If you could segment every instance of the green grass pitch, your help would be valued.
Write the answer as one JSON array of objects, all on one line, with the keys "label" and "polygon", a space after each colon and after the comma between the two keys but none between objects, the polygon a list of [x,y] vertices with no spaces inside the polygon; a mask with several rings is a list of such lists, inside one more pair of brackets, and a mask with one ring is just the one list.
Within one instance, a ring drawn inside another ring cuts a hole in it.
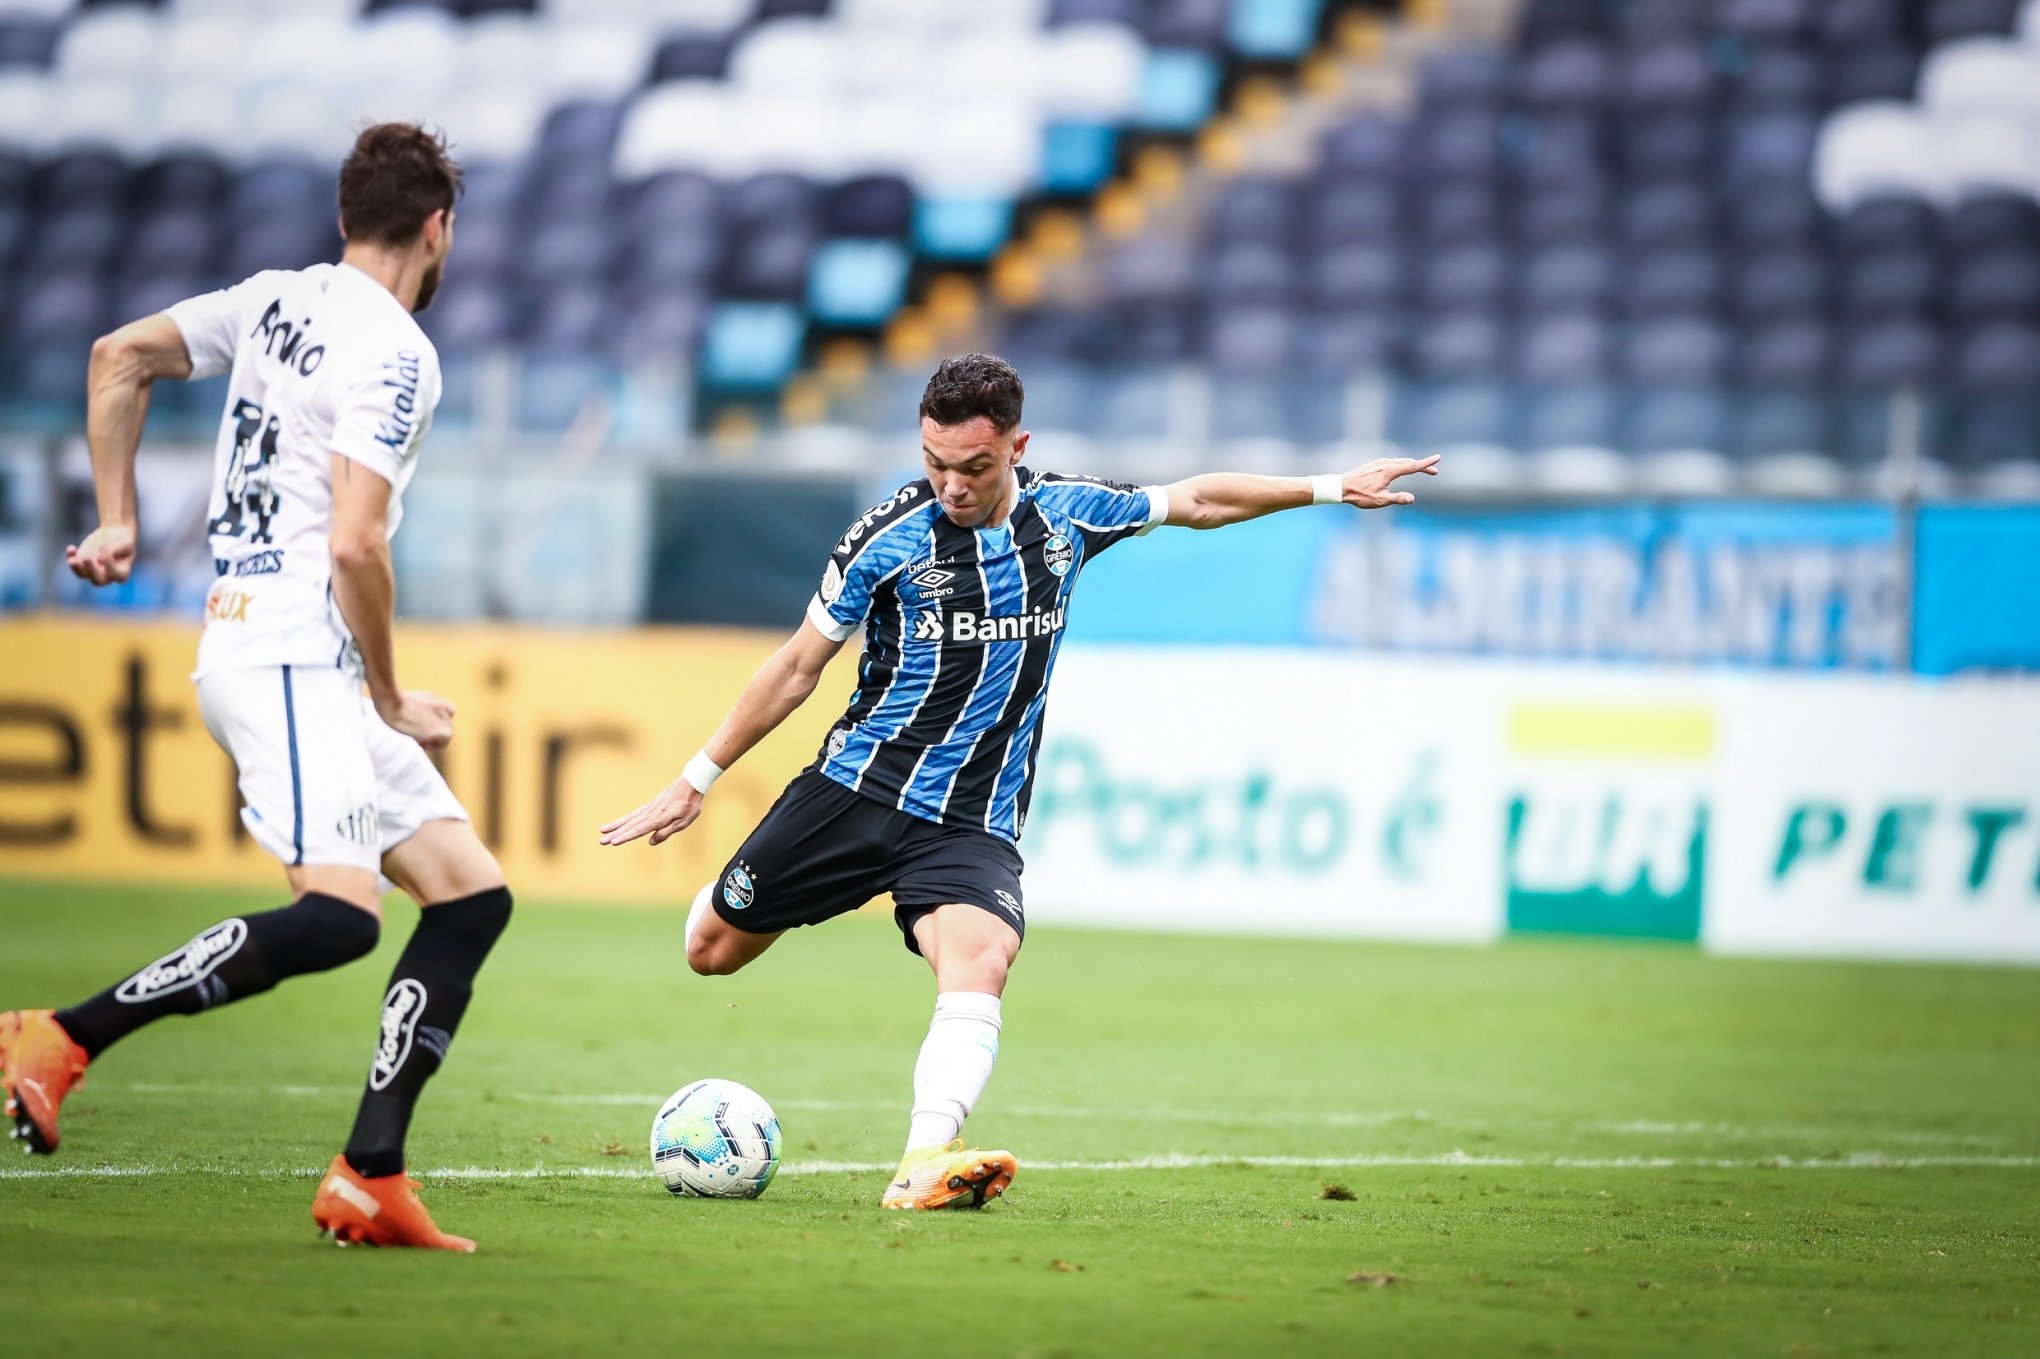
[{"label": "green grass pitch", "polygon": [[[790,936],[748,974],[707,982],[684,969],[679,913],[524,907],[487,971],[447,1067],[423,1100],[410,1153],[441,1224],[480,1239],[474,1258],[338,1250],[316,1243],[306,1213],[315,1175],[345,1137],[384,979],[415,913],[394,903],[377,957],[210,1016],[162,1023],[107,1055],[68,1106],[61,1156],[0,1160],[0,1351],[27,1356],[309,1354],[556,1356],[673,1352],[743,1355],[2028,1355],[2040,1353],[2040,973],[1726,960],[1650,945],[1539,941],[1478,950],[1037,930],[1009,988],[1002,1059],[970,1132],[1016,1152],[1024,1167],[1009,1197],[978,1214],[887,1215],[875,1205],[905,1127],[910,1068],[929,1013],[932,982],[884,922],[860,917]],[[0,1004],[70,1001],[264,896],[61,888],[0,882]],[[650,1178],[644,1141],[658,1100],[703,1074],[743,1080],[776,1104],[787,1134],[785,1169],[759,1202],[675,1201]]]}]

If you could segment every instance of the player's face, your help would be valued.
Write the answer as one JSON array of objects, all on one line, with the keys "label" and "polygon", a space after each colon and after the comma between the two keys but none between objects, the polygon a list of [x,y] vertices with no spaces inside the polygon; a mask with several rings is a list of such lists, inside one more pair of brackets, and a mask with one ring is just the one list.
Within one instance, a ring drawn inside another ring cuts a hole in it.
[{"label": "player's face", "polygon": [[924,466],[944,513],[959,527],[976,528],[1004,514],[1010,498],[1011,470],[1021,459],[1029,434],[1022,430],[996,431],[988,418],[980,417],[955,425],[943,426],[926,417],[921,420]]},{"label": "player's face", "polygon": [[428,223],[426,244],[432,260],[422,278],[413,312],[421,312],[428,308],[435,295],[442,280],[445,262],[452,245],[453,216],[449,211],[440,219],[441,225],[436,234],[436,245],[432,238],[435,234]]}]

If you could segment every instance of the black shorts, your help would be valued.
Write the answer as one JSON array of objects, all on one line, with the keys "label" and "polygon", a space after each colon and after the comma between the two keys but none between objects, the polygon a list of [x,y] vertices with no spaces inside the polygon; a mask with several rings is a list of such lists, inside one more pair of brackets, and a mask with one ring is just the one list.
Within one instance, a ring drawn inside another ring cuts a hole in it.
[{"label": "black shorts", "polygon": [[939,906],[952,903],[975,905],[1005,921],[1024,937],[1020,855],[1014,844],[978,828],[935,824],[863,796],[810,768],[792,781],[724,870],[712,899],[718,915],[733,927],[751,933],[770,933],[829,920],[890,891],[895,903],[895,919],[909,951],[920,952],[912,931],[917,920]]}]

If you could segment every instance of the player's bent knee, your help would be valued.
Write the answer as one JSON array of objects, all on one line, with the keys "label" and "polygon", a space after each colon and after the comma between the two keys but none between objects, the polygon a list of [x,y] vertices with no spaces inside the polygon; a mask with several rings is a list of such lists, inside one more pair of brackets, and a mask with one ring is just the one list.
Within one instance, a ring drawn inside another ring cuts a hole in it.
[{"label": "player's bent knee", "polygon": [[688,942],[687,957],[690,968],[699,975],[706,976],[730,975],[741,969],[748,960],[735,942],[726,937],[698,934]]}]

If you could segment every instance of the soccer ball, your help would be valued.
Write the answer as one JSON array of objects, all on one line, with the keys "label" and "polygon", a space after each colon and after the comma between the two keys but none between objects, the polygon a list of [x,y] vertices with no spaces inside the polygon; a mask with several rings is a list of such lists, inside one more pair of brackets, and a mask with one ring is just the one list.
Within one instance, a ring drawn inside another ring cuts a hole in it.
[{"label": "soccer ball", "polygon": [[745,1086],[728,1080],[704,1079],[681,1088],[660,1107],[650,1130],[650,1153],[653,1166],[670,1193],[679,1196],[755,1198],[764,1192],[779,1166],[782,1138],[777,1116],[765,1100]]}]

